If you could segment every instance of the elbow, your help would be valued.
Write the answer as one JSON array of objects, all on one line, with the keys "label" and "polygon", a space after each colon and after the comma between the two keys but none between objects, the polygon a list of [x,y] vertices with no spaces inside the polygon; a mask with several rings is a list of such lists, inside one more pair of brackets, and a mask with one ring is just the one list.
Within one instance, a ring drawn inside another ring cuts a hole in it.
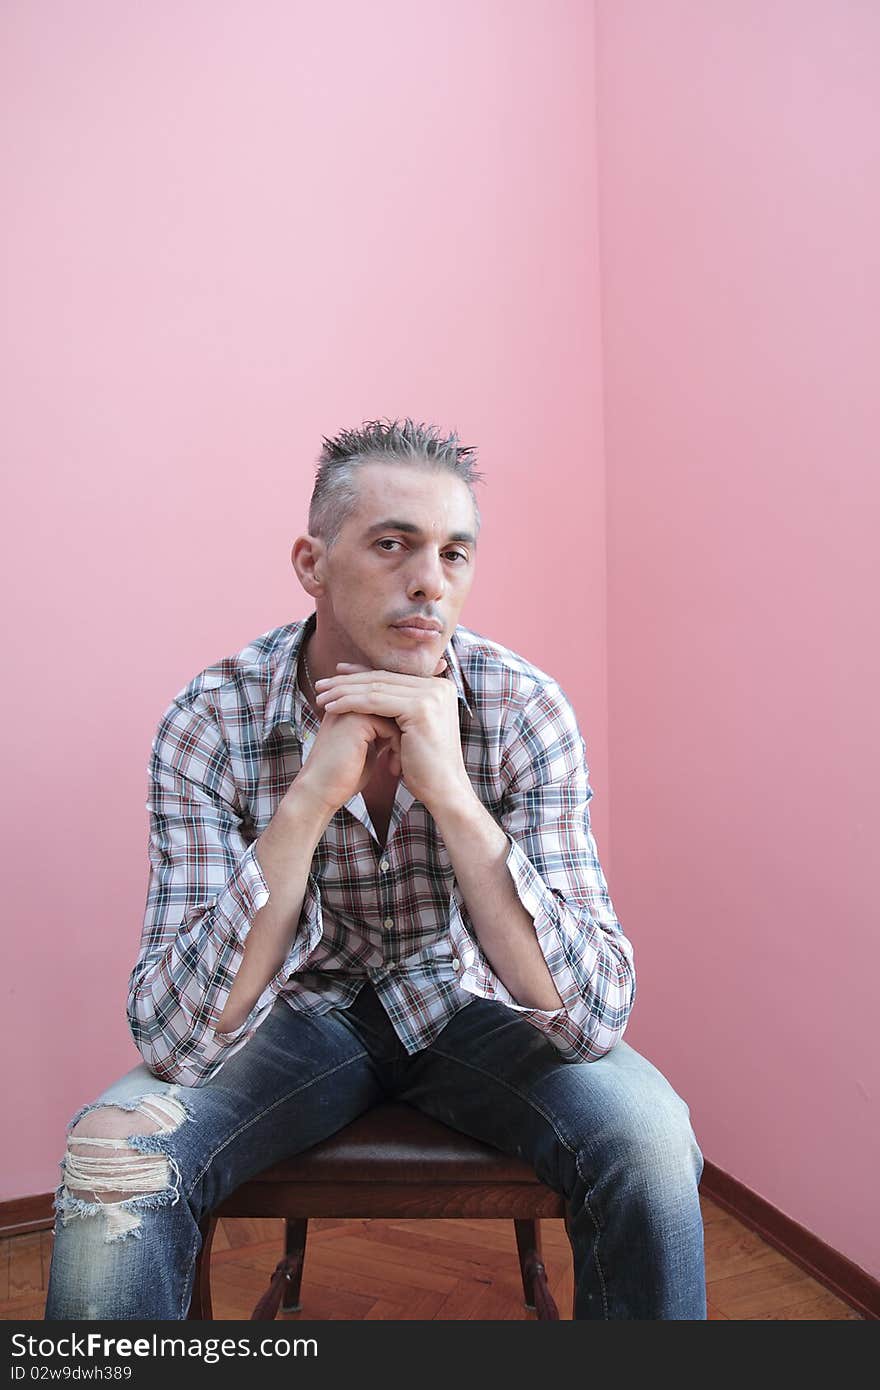
[{"label": "elbow", "polygon": [[571,1009],[566,1016],[567,1026],[558,1040],[553,1039],[564,1060],[594,1062],[607,1055],[621,1040],[629,1023],[635,991],[630,990],[616,1008],[607,1008],[598,1015],[585,1004],[579,1009]]},{"label": "elbow", "polygon": [[189,1065],[182,1063],[177,1063],[172,1059],[167,1059],[156,1069],[156,1074],[164,1080],[181,1087],[196,1088],[204,1085],[209,1077]]},{"label": "elbow", "polygon": [[564,1060],[572,1062],[596,1062],[611,1052],[621,1039],[624,1029],[615,1030],[603,1028],[589,1033],[580,1033],[570,1045],[564,1046],[557,1043],[557,1049]]},{"label": "elbow", "polygon": [[[155,1026],[138,1008],[136,997],[132,996],[129,1000],[127,1011],[129,1029],[132,1040],[144,1063],[155,1076],[166,1083],[187,1087],[196,1087],[204,1084],[208,1078],[204,1065],[194,1065],[195,1055],[191,1048],[187,1048],[185,1039],[169,1046],[168,1041],[156,1033]],[[185,1058],[181,1056],[182,1051],[189,1053]]]},{"label": "elbow", "polygon": [[140,1042],[135,1037],[135,1044],[145,1064],[158,1079],[172,1085],[190,1088],[194,1088],[204,1085],[210,1074],[206,1075],[204,1067],[194,1066],[191,1058],[186,1061],[178,1060],[173,1053],[164,1053],[160,1055],[155,1048]]}]

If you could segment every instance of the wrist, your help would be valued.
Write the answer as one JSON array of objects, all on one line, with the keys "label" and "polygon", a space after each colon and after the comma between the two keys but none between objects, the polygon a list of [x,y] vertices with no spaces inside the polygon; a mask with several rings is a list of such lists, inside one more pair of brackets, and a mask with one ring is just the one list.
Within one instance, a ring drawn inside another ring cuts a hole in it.
[{"label": "wrist", "polygon": [[458,779],[448,786],[438,787],[432,793],[430,800],[425,799],[423,803],[439,827],[444,823],[448,824],[472,822],[481,813],[485,814],[485,809],[477,796],[472,784],[465,774],[462,779]]},{"label": "wrist", "polygon": [[335,814],[338,807],[330,805],[304,773],[300,772],[291,784],[281,801],[278,810],[308,828],[317,842],[321,837]]}]

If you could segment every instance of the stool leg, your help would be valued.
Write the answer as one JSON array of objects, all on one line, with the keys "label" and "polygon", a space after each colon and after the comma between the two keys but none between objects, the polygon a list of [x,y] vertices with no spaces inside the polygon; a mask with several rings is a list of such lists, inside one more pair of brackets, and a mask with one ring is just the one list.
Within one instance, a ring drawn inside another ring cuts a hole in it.
[{"label": "stool leg", "polygon": [[294,1278],[289,1281],[281,1307],[282,1314],[301,1311],[300,1292],[305,1253],[308,1220],[288,1218],[285,1222],[285,1255],[289,1257],[299,1257]]},{"label": "stool leg", "polygon": [[516,1237],[526,1308],[537,1312],[538,1318],[542,1320],[558,1320],[558,1311],[550,1292],[542,1257],[539,1220],[514,1219]]},{"label": "stool leg", "polygon": [[533,1252],[539,1261],[541,1257],[540,1235],[537,1222],[533,1219],[514,1219],[518,1254],[524,1293],[525,1307],[533,1311],[535,1307],[534,1297],[533,1276],[527,1272],[526,1263],[529,1253]]},{"label": "stool leg", "polygon": [[199,1225],[202,1241],[201,1247],[196,1262],[190,1307],[187,1316],[187,1320],[213,1320],[213,1313],[210,1282],[210,1264],[211,1248],[216,1226],[216,1219],[209,1214],[202,1219]]}]

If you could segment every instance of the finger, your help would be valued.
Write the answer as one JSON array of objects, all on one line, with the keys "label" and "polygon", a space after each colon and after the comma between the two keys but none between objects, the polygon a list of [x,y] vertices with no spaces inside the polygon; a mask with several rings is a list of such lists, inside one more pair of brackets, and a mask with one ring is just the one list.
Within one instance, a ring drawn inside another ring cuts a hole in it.
[{"label": "finger", "polygon": [[[374,669],[361,665],[351,663],[339,662],[335,665],[338,672],[345,674],[350,673],[370,671]],[[441,657],[433,674],[435,676],[439,676],[447,669],[448,663],[446,659]],[[423,679],[420,676],[411,679]],[[316,683],[321,685],[321,680]]]},{"label": "finger", "polygon": [[353,666],[345,670],[340,662],[338,674],[320,678],[313,683],[316,690],[342,680],[366,683],[375,680],[396,684],[409,686],[416,689],[423,688],[428,677],[418,676],[378,669]]},{"label": "finger", "polygon": [[399,748],[401,735],[401,730],[393,718],[378,716],[373,716],[371,720],[372,725],[376,732],[373,744],[388,743]]},{"label": "finger", "polygon": [[372,693],[380,693],[406,699],[419,699],[432,698],[430,690],[426,686],[426,682],[422,681],[418,684],[402,685],[373,677],[368,681],[361,681],[355,676],[340,676],[327,680],[316,694],[316,702],[326,708],[328,703],[345,695],[368,695]]},{"label": "finger", "polygon": [[392,776],[400,777],[401,769],[401,734],[398,726],[394,724],[396,736],[383,741],[379,756],[384,758],[386,767]]},{"label": "finger", "polygon": [[316,703],[322,704],[326,708],[327,702],[346,694],[361,694],[376,690],[382,690],[386,692],[405,692],[411,696],[424,690],[424,686],[400,686],[390,682],[377,679],[374,673],[370,673],[370,680],[362,680],[356,675],[328,678],[319,683],[320,689],[316,688]]},{"label": "finger", "polygon": [[394,731],[387,738],[383,736],[375,742],[381,745],[380,752],[390,754],[395,752],[400,753],[400,746],[401,732],[398,725],[393,721],[382,721],[389,723]]},{"label": "finger", "polygon": [[[373,736],[370,740],[370,746],[374,747],[379,741],[388,741],[392,743],[399,743],[401,732],[399,727],[393,718],[373,714],[370,718],[370,724],[373,730]],[[332,721],[338,717],[337,711],[328,711],[324,709],[323,714]]]},{"label": "finger", "polygon": [[418,699],[406,695],[401,691],[387,691],[371,689],[362,690],[349,690],[341,693],[333,691],[322,692],[317,701],[323,709],[331,713],[354,712],[382,716],[393,719],[414,713],[424,704]]}]

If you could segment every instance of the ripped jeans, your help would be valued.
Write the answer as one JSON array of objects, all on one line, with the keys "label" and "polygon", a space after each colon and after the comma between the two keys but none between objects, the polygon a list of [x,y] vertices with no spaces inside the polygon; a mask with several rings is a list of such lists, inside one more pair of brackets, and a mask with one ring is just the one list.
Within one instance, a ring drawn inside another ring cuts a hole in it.
[{"label": "ripped jeans", "polygon": [[698,1190],[703,1161],[684,1102],[654,1066],[622,1040],[598,1062],[567,1062],[532,1025],[500,1003],[474,998],[454,1016],[431,1045],[410,1056],[403,1049],[371,984],[365,984],[351,1006],[321,1015],[298,1013],[280,999],[250,1042],[197,1089],[164,1083],[141,1064],[74,1115],[69,1127],[101,1110],[121,1136],[128,1113],[132,1126],[126,1137],[70,1140],[56,1197],[56,1226],[45,1319],[179,1320],[187,1317],[200,1243],[199,1221],[249,1176],[328,1137],[376,1102],[393,1097],[527,1162],[547,1185],[565,1196],[575,1278],[576,1319],[706,1319],[703,1229]]}]

